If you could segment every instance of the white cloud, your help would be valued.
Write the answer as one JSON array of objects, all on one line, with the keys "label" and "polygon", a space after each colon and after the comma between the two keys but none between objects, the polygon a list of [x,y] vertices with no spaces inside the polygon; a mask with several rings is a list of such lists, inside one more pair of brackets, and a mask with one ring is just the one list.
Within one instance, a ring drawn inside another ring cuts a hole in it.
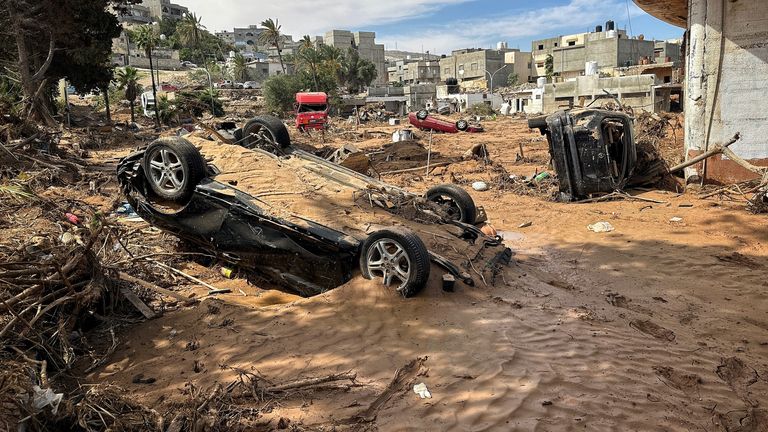
[{"label": "white cloud", "polygon": [[[529,39],[538,35],[553,36],[568,30],[586,31],[612,17],[623,23],[627,17],[627,7],[624,0],[570,0],[567,4],[548,8],[533,9],[520,13],[499,15],[491,17],[461,20],[395,35],[384,35],[376,38],[390,49],[397,43],[398,49],[420,52],[422,48],[437,53],[448,53],[454,49],[473,47],[485,48],[497,41],[520,39]],[[631,17],[638,16],[644,13],[632,3],[630,10]],[[520,46],[523,51],[530,50],[530,46]]]},{"label": "white cloud", "polygon": [[466,2],[470,0],[409,0],[405,2],[397,2],[389,0],[364,1],[360,0],[307,0],[275,1],[221,0],[217,1],[205,0],[175,0],[175,2],[188,7],[203,19],[203,23],[211,31],[230,30],[234,27],[245,27],[252,24],[258,24],[268,18],[277,18],[284,32],[293,35],[295,40],[306,34],[313,35],[323,35],[327,30],[338,29],[364,30],[366,26],[385,24],[399,21],[432,13],[447,5]]}]

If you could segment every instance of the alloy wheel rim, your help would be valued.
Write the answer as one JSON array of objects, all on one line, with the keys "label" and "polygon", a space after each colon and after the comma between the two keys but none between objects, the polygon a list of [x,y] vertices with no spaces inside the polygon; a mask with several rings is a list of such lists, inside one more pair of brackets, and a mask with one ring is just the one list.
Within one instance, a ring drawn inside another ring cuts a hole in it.
[{"label": "alloy wheel rim", "polygon": [[184,186],[185,174],[183,165],[177,154],[169,149],[162,148],[152,153],[150,160],[149,166],[150,170],[150,175],[154,184],[167,193],[176,193],[182,190]]},{"label": "alloy wheel rim", "polygon": [[391,239],[384,238],[374,242],[368,250],[366,258],[366,264],[369,272],[372,276],[382,278],[385,286],[390,287],[394,282],[399,281],[396,288],[399,292],[405,287],[410,278],[412,268],[410,258],[401,244]]}]

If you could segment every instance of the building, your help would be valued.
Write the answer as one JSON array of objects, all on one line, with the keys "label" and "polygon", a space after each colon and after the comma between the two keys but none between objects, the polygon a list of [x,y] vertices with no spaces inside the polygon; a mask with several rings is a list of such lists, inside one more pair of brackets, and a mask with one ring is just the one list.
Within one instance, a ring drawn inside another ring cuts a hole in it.
[{"label": "building", "polygon": [[124,25],[142,25],[160,21],[164,19],[180,19],[189,12],[187,7],[172,3],[168,0],[144,0],[140,3],[127,5],[125,13],[117,15]]},{"label": "building", "polygon": [[636,111],[643,110],[653,112],[661,109],[657,106],[657,102],[663,106],[664,102],[658,102],[656,98],[655,85],[655,77],[651,75],[641,75],[618,77],[601,77],[597,75],[587,75],[567,80],[569,81],[545,84],[542,102],[542,112],[551,113],[564,108],[582,107],[600,105],[592,103],[599,99],[614,99],[606,91],[619,98],[623,104],[633,107]]},{"label": "building", "polygon": [[421,61],[399,60],[392,63],[391,61],[388,70],[388,83],[398,83],[406,85],[425,83],[439,83],[441,79],[439,62],[435,60],[431,61]]},{"label": "building", "polygon": [[243,53],[252,53],[259,52],[259,35],[265,30],[257,25],[252,25],[242,28],[234,28],[233,31],[224,31],[216,32],[215,35],[222,41],[232,45],[239,51]]},{"label": "building", "polygon": [[385,55],[384,44],[375,44],[375,32],[352,32],[345,30],[331,30],[325,34],[323,41],[324,44],[342,49],[346,53],[347,49],[351,48],[356,50],[362,58],[369,60],[375,65],[377,73],[377,77],[372,84],[377,85],[386,85],[388,78],[388,73],[385,61]]},{"label": "building", "polygon": [[[149,68],[149,58],[145,55],[145,51],[132,42],[128,40],[126,32],[122,32],[120,36],[113,40],[113,64],[120,66],[132,66],[138,68]],[[157,47],[152,52],[153,68],[161,70],[181,70],[179,51],[177,50],[162,48]]]},{"label": "building", "polygon": [[[768,27],[768,4],[763,0],[742,0],[725,2],[721,0],[634,0],[637,5],[652,15],[687,30],[685,64],[685,148],[688,159],[730,140],[738,131],[742,138],[730,147],[737,155],[755,165],[768,166],[768,146],[765,139],[768,134],[768,87],[768,45],[765,38]],[[755,174],[720,155],[686,170],[687,179],[729,183],[756,178]]]},{"label": "building", "polygon": [[532,52],[522,52],[518,50],[514,50],[505,53],[505,63],[510,66],[505,70],[507,77],[512,74],[517,75],[518,83],[526,83],[535,81],[533,74]]},{"label": "building", "polygon": [[671,61],[679,61],[679,45],[665,42],[660,43],[644,39],[644,37],[630,38],[624,30],[617,30],[613,21],[608,21],[604,26],[597,26],[594,32],[574,34],[532,41],[532,53],[536,77],[547,77],[547,57],[552,56],[553,75],[561,80],[565,80],[585,75],[587,63],[596,62],[598,73],[612,77],[614,68],[654,62],[658,58],[665,63],[668,56]]},{"label": "building", "polygon": [[485,89],[491,87],[489,82],[493,81],[492,88],[496,88],[507,85],[508,76],[513,69],[506,64],[506,54],[514,50],[503,48],[498,50],[482,49],[470,49],[454,50],[450,56],[440,60],[441,77],[443,80],[451,78],[457,79],[462,87],[467,88],[473,87]]}]

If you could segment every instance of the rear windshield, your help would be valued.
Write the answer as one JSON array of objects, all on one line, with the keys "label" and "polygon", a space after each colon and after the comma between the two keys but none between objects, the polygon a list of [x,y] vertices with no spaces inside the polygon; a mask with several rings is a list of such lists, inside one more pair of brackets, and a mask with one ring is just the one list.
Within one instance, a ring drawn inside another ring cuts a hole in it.
[{"label": "rear windshield", "polygon": [[298,108],[298,112],[302,113],[303,112],[323,112],[327,109],[327,104],[301,104]]}]

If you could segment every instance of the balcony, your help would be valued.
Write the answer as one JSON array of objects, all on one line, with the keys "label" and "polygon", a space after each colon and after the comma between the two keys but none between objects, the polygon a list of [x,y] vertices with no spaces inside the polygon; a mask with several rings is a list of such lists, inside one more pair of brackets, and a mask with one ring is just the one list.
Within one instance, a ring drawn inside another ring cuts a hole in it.
[{"label": "balcony", "polygon": [[687,28],[688,6],[688,0],[633,0],[639,7],[651,15],[668,23],[683,28]]}]

